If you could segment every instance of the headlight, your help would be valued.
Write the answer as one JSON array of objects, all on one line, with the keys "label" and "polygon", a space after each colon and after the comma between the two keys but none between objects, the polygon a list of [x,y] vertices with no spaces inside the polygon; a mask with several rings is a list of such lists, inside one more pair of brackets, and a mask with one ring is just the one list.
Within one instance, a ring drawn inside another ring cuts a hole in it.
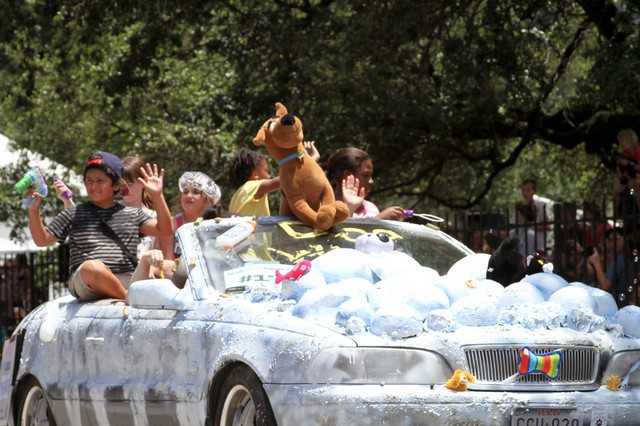
[{"label": "headlight", "polygon": [[452,370],[446,361],[438,354],[426,351],[394,348],[368,348],[332,348],[322,351],[311,364],[307,376],[309,383],[319,384],[324,383],[365,384],[443,384],[452,374]]},{"label": "headlight", "polygon": [[640,351],[622,351],[614,354],[609,362],[602,379],[602,384],[606,384],[606,381],[610,376],[617,375],[623,380],[633,367],[636,366],[635,371],[632,372],[628,382],[630,386],[640,386],[640,368],[635,364],[640,363]]}]

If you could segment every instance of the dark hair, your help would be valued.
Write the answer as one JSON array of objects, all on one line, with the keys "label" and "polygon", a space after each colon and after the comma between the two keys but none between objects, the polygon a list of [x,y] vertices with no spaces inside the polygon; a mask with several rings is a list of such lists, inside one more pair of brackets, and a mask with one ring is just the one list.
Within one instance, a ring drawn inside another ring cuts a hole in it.
[{"label": "dark hair", "polygon": [[242,147],[238,151],[231,160],[229,166],[229,182],[235,190],[248,181],[254,169],[256,169],[265,160],[265,156],[258,152]]},{"label": "dark hair", "polygon": [[556,207],[554,208],[559,214],[556,218],[562,221],[568,221],[566,220],[572,221],[576,217],[577,211],[577,207],[575,203],[571,202],[560,202],[555,204]]},{"label": "dark hair", "polygon": [[593,201],[585,201],[583,207],[583,209],[585,213],[589,212],[592,213],[594,219],[598,219],[602,217],[602,210],[600,206],[597,202]]},{"label": "dark hair", "polygon": [[[124,167],[123,174],[123,178],[126,183],[133,182],[137,182],[137,179],[143,177],[141,170],[141,168],[145,166],[146,162],[140,157],[136,156],[127,156],[122,161]],[[144,189],[142,191],[142,204],[151,210],[155,210],[151,197],[148,195]]]},{"label": "dark hair", "polygon": [[364,151],[354,147],[348,147],[340,150],[333,154],[329,159],[327,164],[326,175],[336,193],[341,193],[341,184],[344,172],[348,171],[352,173],[356,173],[365,161],[370,160],[370,156]]},{"label": "dark hair", "polygon": [[212,206],[207,208],[203,213],[202,218],[206,220],[207,219],[212,219],[228,217],[229,215],[224,208],[221,203],[217,203]]},{"label": "dark hair", "polygon": [[614,226],[606,230],[606,237],[608,238],[611,234],[615,233],[617,234],[616,238],[621,238],[625,236],[627,233],[624,228],[623,226]]},{"label": "dark hair", "polygon": [[13,266],[18,267],[26,268],[28,265],[28,261],[27,257],[25,253],[17,253],[14,259],[15,262]]},{"label": "dark hair", "polygon": [[537,191],[537,184],[536,180],[532,178],[529,178],[522,181],[521,186],[523,186],[526,184],[531,184],[534,191]]}]

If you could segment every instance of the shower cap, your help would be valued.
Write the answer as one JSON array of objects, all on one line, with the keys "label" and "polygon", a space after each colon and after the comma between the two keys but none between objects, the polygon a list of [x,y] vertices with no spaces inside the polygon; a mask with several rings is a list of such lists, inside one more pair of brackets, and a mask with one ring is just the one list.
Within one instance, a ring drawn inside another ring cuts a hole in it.
[{"label": "shower cap", "polygon": [[200,190],[212,200],[213,204],[215,204],[221,199],[221,192],[217,184],[208,176],[202,172],[192,171],[188,171],[183,173],[179,180],[179,189],[181,192],[187,187]]}]

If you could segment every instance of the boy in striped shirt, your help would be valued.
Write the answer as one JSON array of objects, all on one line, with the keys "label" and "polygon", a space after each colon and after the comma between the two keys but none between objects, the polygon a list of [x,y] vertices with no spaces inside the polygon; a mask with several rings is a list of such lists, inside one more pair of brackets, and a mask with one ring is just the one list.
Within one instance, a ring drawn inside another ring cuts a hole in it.
[{"label": "boy in striped shirt", "polygon": [[140,209],[124,206],[116,202],[115,197],[118,192],[127,188],[123,180],[124,165],[117,156],[107,152],[96,152],[90,156],[83,172],[83,177],[89,201],[64,210],[45,227],[40,214],[41,195],[35,191],[27,196],[37,200],[28,210],[30,231],[35,244],[42,247],[65,241],[68,236],[70,241],[70,279],[68,285],[71,294],[79,300],[88,300],[109,297],[126,300],[127,291],[137,264],[135,253],[141,235],[164,237],[172,235],[173,229],[171,214],[162,193],[164,170],[159,172],[156,165],[141,169],[143,177],[139,179],[156,206],[157,218],[152,218]]}]

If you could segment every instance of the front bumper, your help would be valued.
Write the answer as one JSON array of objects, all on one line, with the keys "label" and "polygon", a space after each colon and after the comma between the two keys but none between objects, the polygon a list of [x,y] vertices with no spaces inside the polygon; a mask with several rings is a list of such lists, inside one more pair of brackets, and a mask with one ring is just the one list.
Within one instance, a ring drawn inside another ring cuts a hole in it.
[{"label": "front bumper", "polygon": [[598,424],[617,425],[640,425],[640,389],[611,391],[604,387],[592,392],[541,392],[535,393],[475,391],[453,392],[441,386],[401,385],[264,385],[278,423],[282,425],[302,424],[309,425],[451,425],[511,425],[513,413],[517,409],[569,409],[582,418],[582,425]]}]

